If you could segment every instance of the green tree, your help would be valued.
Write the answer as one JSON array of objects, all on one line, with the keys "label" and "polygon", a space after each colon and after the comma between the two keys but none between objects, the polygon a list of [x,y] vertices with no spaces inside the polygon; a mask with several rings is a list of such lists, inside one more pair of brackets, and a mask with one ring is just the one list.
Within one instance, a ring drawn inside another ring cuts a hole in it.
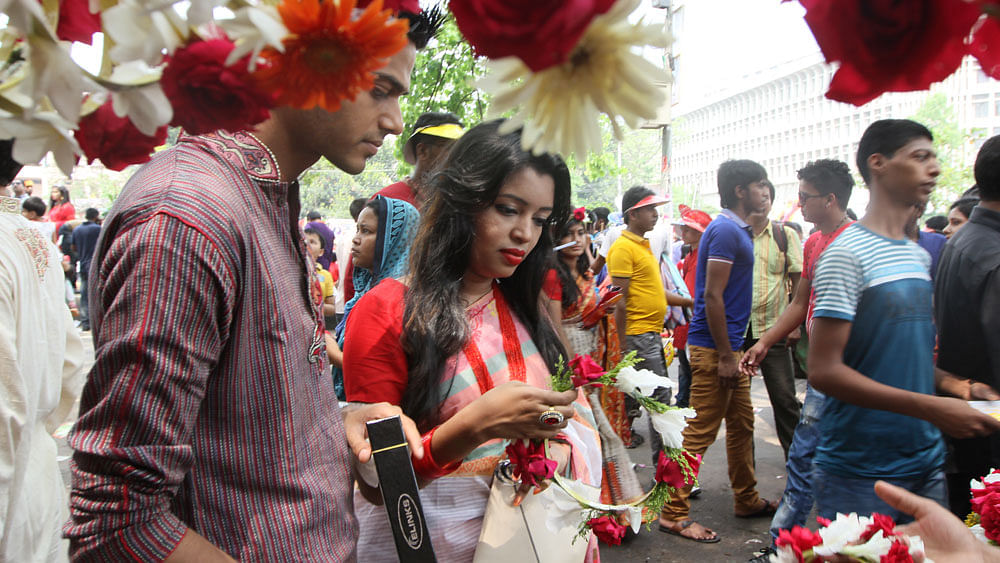
[{"label": "green tree", "polygon": [[947,213],[949,205],[975,183],[970,157],[974,153],[976,140],[983,137],[982,130],[964,130],[959,127],[956,112],[942,92],[929,95],[911,119],[927,126],[934,135],[934,145],[937,151],[941,169],[936,188],[930,197],[925,216]]}]

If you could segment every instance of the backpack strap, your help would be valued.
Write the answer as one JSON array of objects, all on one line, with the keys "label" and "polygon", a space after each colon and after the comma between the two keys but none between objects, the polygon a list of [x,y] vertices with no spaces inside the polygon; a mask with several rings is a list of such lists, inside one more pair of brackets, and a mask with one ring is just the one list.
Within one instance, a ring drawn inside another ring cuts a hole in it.
[{"label": "backpack strap", "polygon": [[779,249],[784,255],[784,273],[787,274],[789,265],[788,254],[788,238],[785,229],[784,222],[771,221],[772,234]]}]

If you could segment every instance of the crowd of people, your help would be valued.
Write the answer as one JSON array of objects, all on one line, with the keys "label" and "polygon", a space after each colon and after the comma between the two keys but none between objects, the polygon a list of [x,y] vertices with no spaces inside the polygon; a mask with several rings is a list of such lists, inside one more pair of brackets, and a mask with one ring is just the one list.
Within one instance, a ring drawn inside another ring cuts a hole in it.
[{"label": "crowd of people", "polygon": [[[410,43],[375,73],[374,87],[334,111],[280,107],[254,129],[184,137],[135,172],[103,221],[95,208],[67,235],[61,228],[76,221],[68,190],[55,188],[48,206],[16,181],[0,200],[0,310],[5,422],[2,560],[391,561],[396,557],[379,491],[355,475],[372,457],[364,423],[398,414],[402,419],[433,548],[440,561],[473,561],[495,472],[511,439],[549,439],[556,472],[595,487],[607,486],[598,421],[606,419],[621,443],[635,447],[646,432],[656,458],[662,443],[656,427],[634,428],[639,406],[616,389],[553,391],[548,380],[561,361],[585,354],[607,370],[632,351],[662,382],[652,397],[695,409],[683,434],[684,450],[704,455],[724,423],[734,517],[772,519],[772,535],[802,523],[813,508],[824,518],[847,512],[890,514],[902,523],[915,517],[929,554],[939,561],[1000,560],[993,548],[975,543],[957,520],[968,512],[968,482],[998,465],[1000,421],[968,404],[972,400],[1000,400],[1000,136],[985,142],[974,165],[977,185],[953,205],[940,235],[915,228],[940,171],[930,130],[910,120],[876,120],[861,137],[855,164],[872,196],[864,217],[853,220],[847,210],[854,182],[848,164],[830,159],[801,163],[798,199],[804,219],[815,226],[803,244],[799,226],[769,219],[776,193],[763,166],[750,160],[728,160],[718,167],[719,215],[682,206],[676,225],[662,225],[660,208],[669,201],[646,186],[631,187],[622,196],[620,214],[572,207],[570,172],[560,155],[525,152],[520,131],[501,132],[502,120],[466,126],[449,113],[426,113],[417,120],[403,152],[414,174],[355,204],[357,230],[342,268],[334,254],[332,233],[317,214],[301,225],[298,177],[321,157],[348,173],[359,174],[384,137],[404,130],[397,99],[408,91],[416,54],[434,31],[422,15],[402,13],[411,22]],[[757,493],[751,378],[763,376],[787,466],[787,487],[780,502]],[[692,482],[663,505],[657,526],[661,532],[700,543],[719,542],[719,534],[691,518]],[[84,382],[81,343],[64,296],[68,272],[56,242],[77,254],[81,329],[93,329],[95,361]],[[70,499],[64,497],[51,433],[80,394],[79,415],[68,438],[74,451]],[[680,370],[676,391],[668,378],[663,336],[672,336]],[[795,395],[796,370],[809,377],[804,404]],[[585,560],[599,560],[596,538],[588,534]],[[533,489],[525,483],[512,501],[516,507]],[[333,285],[343,287],[344,309],[339,312]]]}]

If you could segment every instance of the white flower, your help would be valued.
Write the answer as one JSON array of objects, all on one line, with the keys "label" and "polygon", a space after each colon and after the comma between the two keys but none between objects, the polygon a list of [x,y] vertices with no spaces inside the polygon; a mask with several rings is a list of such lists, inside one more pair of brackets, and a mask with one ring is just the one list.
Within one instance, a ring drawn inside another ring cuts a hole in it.
[{"label": "white flower", "polygon": [[832,556],[840,552],[847,544],[858,540],[861,535],[871,521],[869,518],[860,518],[855,512],[848,515],[838,513],[835,519],[826,527],[818,531],[824,543],[814,548],[814,554],[821,556]]},{"label": "white flower", "polygon": [[986,537],[984,529],[981,524],[975,524],[969,528],[973,535],[980,541],[984,543],[989,544],[990,540]]},{"label": "white flower", "polygon": [[652,427],[661,435],[664,448],[678,449],[683,447],[683,440],[682,433],[687,425],[685,418],[693,418],[696,414],[695,410],[691,408],[669,408],[664,413],[649,412]]},{"label": "white flower", "polygon": [[799,558],[795,553],[791,546],[784,546],[777,548],[776,552],[770,556],[770,563],[799,563]]},{"label": "white flower", "polygon": [[986,475],[983,479],[983,483],[988,484],[1000,482],[1000,473],[995,473],[991,472],[990,474]]},{"label": "white flower", "polygon": [[109,53],[111,60],[118,62],[141,60],[152,65],[160,64],[164,50],[170,54],[183,43],[188,31],[187,23],[168,5],[164,10],[153,10],[141,5],[135,0],[122,0],[120,3],[102,12],[102,22],[104,31],[112,40],[114,44]]},{"label": "white flower", "polygon": [[629,525],[635,534],[639,534],[642,523],[642,506],[630,506],[625,510],[629,521]]},{"label": "white flower", "polygon": [[263,5],[258,7],[247,6],[236,11],[234,19],[220,22],[230,39],[234,41],[235,47],[226,60],[227,66],[232,64],[247,54],[251,54],[248,69],[251,73],[255,69],[259,52],[266,46],[270,46],[280,52],[284,52],[284,46],[282,40],[289,32],[282,22],[280,16],[274,6]]},{"label": "white flower", "polygon": [[52,152],[59,168],[66,176],[70,176],[77,159],[76,155],[83,153],[73,136],[73,125],[54,112],[49,111],[36,113],[29,118],[18,117],[5,111],[0,111],[0,138],[6,139],[14,138],[12,157],[19,163],[30,164],[39,162],[48,152]]},{"label": "white flower", "polygon": [[[577,529],[582,522],[586,519],[587,513],[576,499],[556,484],[552,484],[549,488],[553,493],[549,495],[541,495],[537,497],[542,503],[545,509],[546,517],[546,527],[553,533],[558,533],[566,528]],[[576,481],[566,480],[565,485],[571,489],[580,482]],[[582,498],[586,498],[586,491],[578,491]]]},{"label": "white flower", "polygon": [[45,17],[42,11],[41,3],[33,0],[0,0],[0,13],[7,15],[10,26],[16,28],[25,33],[29,32],[32,27],[32,21],[37,20],[41,22],[45,22]]},{"label": "white flower", "polygon": [[480,81],[480,85],[494,95],[490,111],[491,116],[498,116],[511,110],[518,110],[514,118],[502,126],[501,134],[512,131],[523,125],[522,146],[535,152],[574,153],[582,160],[591,151],[600,151],[602,147],[598,117],[601,112],[610,118],[616,138],[622,139],[620,118],[628,127],[637,128],[642,119],[652,118],[665,101],[664,92],[657,84],[670,78],[666,73],[631,50],[635,46],[666,47],[671,41],[661,25],[631,24],[627,18],[641,0],[618,0],[607,13],[595,17],[566,62],[533,74],[519,59],[509,58],[486,62],[492,73]]},{"label": "white flower", "polygon": [[186,18],[188,25],[192,28],[196,28],[205,24],[214,22],[213,12],[216,7],[224,4],[223,0],[190,0],[190,4],[186,13]]},{"label": "white flower", "polygon": [[657,387],[670,387],[670,379],[661,377],[649,370],[643,369],[636,369],[633,367],[625,367],[619,371],[616,380],[615,386],[625,394],[631,395],[637,392],[644,396],[648,396],[652,394]]},{"label": "white flower", "polygon": [[71,58],[67,49],[63,48],[62,44],[46,36],[28,34],[27,39],[29,50],[31,94],[33,103],[36,107],[43,97],[47,97],[58,113],[64,118],[75,125],[79,120],[84,92],[92,92],[98,89],[97,85],[85,77],[83,71]]},{"label": "white flower", "polygon": [[140,87],[123,88],[112,93],[112,107],[116,115],[129,118],[139,131],[148,136],[153,136],[157,128],[169,123],[172,118],[172,108],[158,81],[161,73],[160,69],[153,69],[141,61],[133,61],[116,66],[111,76],[111,80],[119,84],[129,85],[146,84]]},{"label": "white flower", "polygon": [[892,546],[894,539],[886,538],[882,530],[878,530],[867,542],[857,545],[848,545],[842,548],[840,553],[864,561],[879,561],[882,556],[888,553]]},{"label": "white flower", "polygon": [[923,558],[924,563],[934,563],[931,559],[926,556],[924,543],[919,536],[908,536],[907,539],[909,543],[909,554],[916,560]]}]

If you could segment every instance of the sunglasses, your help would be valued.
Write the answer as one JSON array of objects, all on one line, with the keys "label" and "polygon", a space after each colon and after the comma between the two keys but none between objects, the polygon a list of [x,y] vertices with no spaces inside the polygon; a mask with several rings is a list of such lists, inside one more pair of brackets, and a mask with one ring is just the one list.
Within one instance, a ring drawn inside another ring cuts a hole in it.
[{"label": "sunglasses", "polygon": [[815,194],[810,194],[799,192],[798,195],[798,200],[800,205],[804,205],[808,200],[812,198],[825,197],[825,195],[819,194],[813,195]]}]

